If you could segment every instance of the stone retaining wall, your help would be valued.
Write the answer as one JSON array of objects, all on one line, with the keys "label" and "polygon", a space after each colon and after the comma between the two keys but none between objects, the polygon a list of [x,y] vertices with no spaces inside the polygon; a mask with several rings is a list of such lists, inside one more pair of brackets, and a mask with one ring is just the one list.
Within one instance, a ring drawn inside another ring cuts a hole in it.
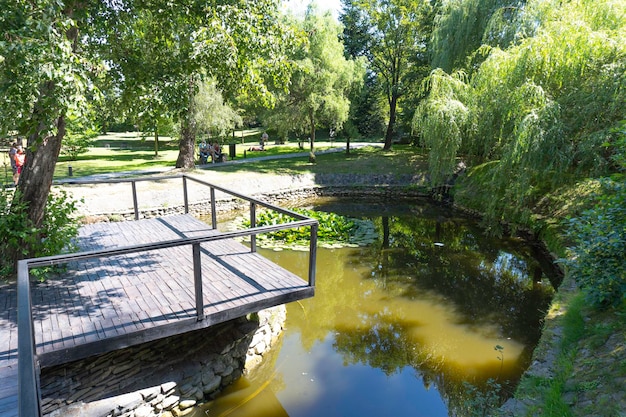
[{"label": "stone retaining wall", "polygon": [[262,311],[248,318],[242,318],[208,328],[151,342],[63,365],[43,369],[40,376],[43,414],[49,417],[72,416],[89,416],[160,417],[182,416],[192,411],[193,407],[214,395],[262,362],[263,356],[272,349],[281,335],[286,317],[286,307],[283,305]]},{"label": "stone retaining wall", "polygon": [[[374,186],[358,185],[354,186],[336,186],[312,187],[295,190],[280,191],[273,193],[264,193],[260,196],[254,196],[260,200],[271,202],[271,204],[279,206],[284,203],[296,205],[318,197],[349,197],[366,199],[367,198],[378,199],[385,201],[392,198],[396,201],[401,200],[413,200],[421,198],[428,198],[430,195],[422,190],[408,188],[404,186]],[[139,218],[151,218],[184,213],[184,207],[182,204],[168,207],[160,207],[142,208],[138,210]],[[249,210],[249,202],[239,199],[231,198],[223,198],[216,201],[216,214]],[[88,216],[85,221],[89,222],[134,220],[135,214],[132,208],[120,211]],[[208,199],[188,204],[190,214],[201,216],[211,214],[211,203]]]}]

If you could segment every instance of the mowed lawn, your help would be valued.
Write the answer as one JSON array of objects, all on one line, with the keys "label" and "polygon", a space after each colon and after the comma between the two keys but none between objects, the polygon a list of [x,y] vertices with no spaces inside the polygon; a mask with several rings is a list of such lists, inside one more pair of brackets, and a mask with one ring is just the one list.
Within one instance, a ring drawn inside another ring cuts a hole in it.
[{"label": "mowed lawn", "polygon": [[[230,172],[247,171],[282,173],[312,172],[319,173],[386,173],[405,174],[424,170],[426,166],[420,149],[409,145],[395,145],[391,151],[382,151],[382,145],[353,149],[348,156],[343,152],[317,155],[317,164],[310,164],[308,156],[309,144],[292,141],[282,144],[275,144],[271,139],[263,152],[249,149],[258,145],[259,130],[249,130],[244,134],[235,137],[236,160],[249,159],[257,157],[301,153],[306,156],[283,159],[267,160],[242,164],[216,164],[210,167]],[[174,168],[178,154],[178,142],[168,137],[160,137],[158,155],[155,155],[154,141],[151,137],[143,138],[136,132],[110,133],[97,137],[87,152],[78,156],[77,160],[71,161],[65,156],[60,157],[55,170],[54,179],[68,178],[70,165],[74,177],[117,172],[169,168]],[[315,150],[319,151],[345,146],[345,142],[322,140],[315,143]],[[223,150],[227,155],[230,149],[227,143]]]}]

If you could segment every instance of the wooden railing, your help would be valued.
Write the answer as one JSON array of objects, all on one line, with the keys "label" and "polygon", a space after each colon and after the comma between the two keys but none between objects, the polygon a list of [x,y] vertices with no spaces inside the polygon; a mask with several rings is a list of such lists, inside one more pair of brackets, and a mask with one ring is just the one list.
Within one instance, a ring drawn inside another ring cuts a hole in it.
[{"label": "wooden railing", "polygon": [[[139,219],[139,214],[136,182],[182,178],[185,214],[189,212],[188,181],[193,181],[210,188],[211,220],[211,228],[217,229],[215,189],[250,203],[250,228],[241,230],[188,238],[184,238],[96,251],[90,251],[21,260],[18,263],[17,292],[18,350],[18,411],[20,417],[30,417],[41,416],[39,378],[39,365],[37,359],[32,310],[32,305],[29,270],[32,268],[65,264],[69,262],[170,248],[187,245],[192,245],[194,290],[197,321],[204,318],[200,245],[206,242],[250,236],[251,251],[256,252],[256,235],[281,230],[302,227],[309,227],[311,236],[309,252],[308,283],[312,288],[315,284],[317,237],[318,224],[316,220],[290,210],[282,208],[198,179],[187,175],[152,178],[123,179],[92,181],[76,181],[75,184],[96,184],[130,182],[132,188],[135,219]],[[287,215],[297,220],[284,224],[256,227],[256,209],[258,205]]]}]

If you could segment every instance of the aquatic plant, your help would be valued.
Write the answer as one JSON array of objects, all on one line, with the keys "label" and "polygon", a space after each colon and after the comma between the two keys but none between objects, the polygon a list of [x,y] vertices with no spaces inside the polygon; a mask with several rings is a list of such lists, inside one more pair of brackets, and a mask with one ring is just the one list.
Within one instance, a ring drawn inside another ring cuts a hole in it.
[{"label": "aquatic plant", "polygon": [[[333,213],[321,212],[296,207],[295,212],[318,220],[319,224],[317,235],[318,241],[321,246],[330,246],[334,247],[367,245],[376,240],[377,236],[372,221],[351,218]],[[288,245],[293,246],[309,245],[310,237],[310,227],[301,227],[299,228],[286,229],[257,235],[257,244],[263,246],[280,247]],[[293,217],[274,211],[263,211],[257,215],[256,226],[263,226],[283,224],[294,221]],[[237,222],[239,227],[250,228],[250,221],[246,219],[241,219]]]}]

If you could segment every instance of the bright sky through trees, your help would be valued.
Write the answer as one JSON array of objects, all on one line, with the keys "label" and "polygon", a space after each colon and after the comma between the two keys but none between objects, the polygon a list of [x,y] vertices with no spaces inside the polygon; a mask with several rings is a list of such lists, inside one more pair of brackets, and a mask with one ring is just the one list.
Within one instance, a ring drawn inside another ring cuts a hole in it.
[{"label": "bright sky through trees", "polygon": [[303,15],[306,10],[308,6],[312,1],[316,2],[320,11],[323,12],[330,10],[335,18],[337,19],[341,8],[341,0],[283,0],[283,7],[287,10],[291,11],[295,15]]}]

